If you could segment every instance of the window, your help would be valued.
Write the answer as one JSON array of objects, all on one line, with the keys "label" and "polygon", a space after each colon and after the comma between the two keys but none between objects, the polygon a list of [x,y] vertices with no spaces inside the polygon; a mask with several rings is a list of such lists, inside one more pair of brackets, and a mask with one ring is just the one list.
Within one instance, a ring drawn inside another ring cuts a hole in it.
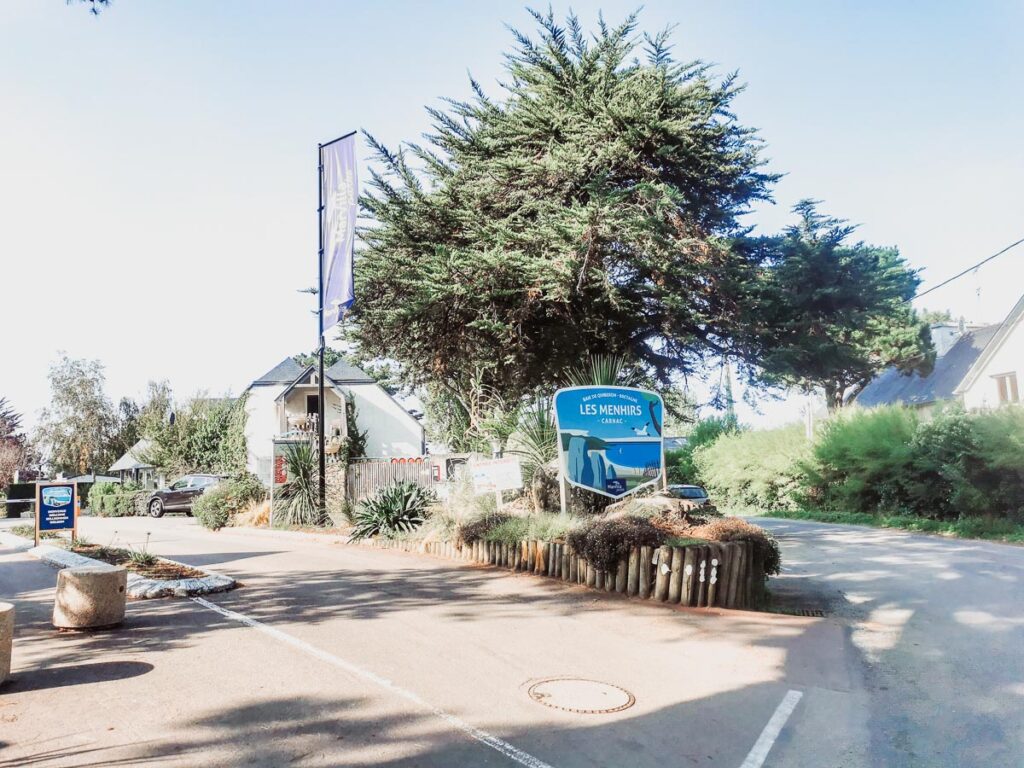
[{"label": "window", "polygon": [[1018,384],[1016,373],[1007,373],[994,376],[997,388],[999,404],[1016,403],[1020,402]]},{"label": "window", "polygon": [[306,414],[319,414],[319,395],[307,395],[306,400]]}]

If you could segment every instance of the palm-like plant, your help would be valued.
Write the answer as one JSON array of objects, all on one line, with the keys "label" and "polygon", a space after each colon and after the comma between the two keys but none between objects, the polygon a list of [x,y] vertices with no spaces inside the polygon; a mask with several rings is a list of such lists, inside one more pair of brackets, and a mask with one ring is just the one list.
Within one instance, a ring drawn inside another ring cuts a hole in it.
[{"label": "palm-like plant", "polygon": [[364,539],[376,535],[390,537],[397,534],[410,532],[423,524],[427,513],[427,509],[435,500],[432,493],[408,481],[401,481],[382,489],[372,497],[364,501],[359,509],[353,515],[354,528],[350,535],[350,540]]},{"label": "palm-like plant", "polygon": [[533,404],[523,409],[517,427],[510,440],[508,452],[520,457],[522,469],[527,482],[531,482],[537,471],[548,464],[558,456],[557,439],[552,402],[550,398],[538,398]]},{"label": "palm-like plant", "polygon": [[570,386],[632,386],[639,383],[640,375],[636,369],[628,367],[626,357],[619,355],[599,355],[590,355],[588,360],[566,372],[566,380]]},{"label": "palm-like plant", "polygon": [[319,503],[319,474],[317,457],[310,444],[304,442],[288,447],[285,456],[289,480],[274,494],[274,520],[286,525],[305,526],[318,526],[324,524],[326,516]]}]

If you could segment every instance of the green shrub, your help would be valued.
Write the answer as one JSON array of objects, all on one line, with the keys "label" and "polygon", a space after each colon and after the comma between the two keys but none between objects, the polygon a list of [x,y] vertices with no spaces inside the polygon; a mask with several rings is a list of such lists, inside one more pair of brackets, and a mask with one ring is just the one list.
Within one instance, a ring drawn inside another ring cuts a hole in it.
[{"label": "green shrub", "polygon": [[489,527],[481,536],[484,540],[508,544],[514,544],[525,540],[550,541],[564,541],[576,525],[576,520],[569,515],[542,513],[525,516],[499,515],[500,519]]},{"label": "green shrub", "polygon": [[519,520],[524,518],[514,518],[506,513],[493,513],[485,514],[459,525],[457,529],[457,537],[463,542],[469,544],[482,539],[493,529],[512,520]]},{"label": "green shrub", "polygon": [[255,475],[245,474],[223,481],[203,493],[192,504],[192,514],[200,524],[212,530],[217,530],[229,524],[234,516],[247,508],[254,502],[262,501],[266,496],[266,489]]},{"label": "green shrub", "polygon": [[664,532],[652,524],[650,520],[636,516],[626,516],[618,518],[590,522],[569,532],[568,541],[575,551],[599,570],[607,572],[616,568],[617,564],[627,557],[632,547],[647,546],[656,547],[661,545],[666,537]]},{"label": "green shrub", "polygon": [[95,486],[90,496],[90,509],[94,515],[104,517],[117,517],[145,515],[145,504],[149,496],[149,492],[136,490],[131,487],[126,489],[115,485],[113,493],[105,489],[99,495],[95,494]]},{"label": "green shrub", "polygon": [[698,450],[710,445],[724,435],[739,433],[740,429],[735,414],[722,417],[713,417],[699,421],[688,435],[685,447],[666,452],[666,470],[668,482],[675,484],[697,484],[702,485],[704,482],[694,458]]},{"label": "green shrub", "polygon": [[913,472],[914,453],[912,443],[919,424],[918,412],[906,408],[893,406],[864,411],[855,410],[834,416],[824,427],[814,448],[812,460],[806,464],[808,499],[825,508],[875,513],[880,510],[905,510],[910,506],[907,483]]},{"label": "green shrub", "polygon": [[422,525],[426,516],[428,507],[436,501],[433,493],[409,481],[401,481],[378,491],[374,496],[364,501],[354,514],[354,528],[350,536],[351,541],[379,535],[389,537],[403,533],[407,533]]},{"label": "green shrub", "polygon": [[727,433],[695,452],[694,461],[703,484],[716,505],[732,508],[747,509],[751,508],[762,509],[790,508],[798,505],[805,480],[805,471],[801,463],[809,456],[810,446],[800,424],[777,429]]},{"label": "green shrub", "polygon": [[976,515],[987,514],[1005,517],[1017,522],[1024,522],[1024,411],[1019,407],[1010,406],[973,415],[974,453],[964,457],[962,472],[964,481],[963,492],[954,496],[954,502],[965,514]]}]

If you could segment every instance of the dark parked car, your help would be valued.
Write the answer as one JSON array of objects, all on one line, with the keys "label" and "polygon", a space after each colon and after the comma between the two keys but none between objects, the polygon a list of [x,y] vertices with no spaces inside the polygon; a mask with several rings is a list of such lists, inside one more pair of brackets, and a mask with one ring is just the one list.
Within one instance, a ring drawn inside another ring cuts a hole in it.
[{"label": "dark parked car", "polygon": [[182,511],[191,516],[191,508],[194,500],[206,490],[220,482],[222,478],[216,475],[202,474],[190,474],[182,477],[172,483],[169,487],[155,490],[147,501],[147,509],[150,515],[155,518],[161,517],[165,511]]},{"label": "dark parked car", "polygon": [[709,503],[710,500],[705,489],[699,486],[693,485],[669,485],[667,489],[669,494],[677,498],[693,502],[697,506],[703,506]]}]

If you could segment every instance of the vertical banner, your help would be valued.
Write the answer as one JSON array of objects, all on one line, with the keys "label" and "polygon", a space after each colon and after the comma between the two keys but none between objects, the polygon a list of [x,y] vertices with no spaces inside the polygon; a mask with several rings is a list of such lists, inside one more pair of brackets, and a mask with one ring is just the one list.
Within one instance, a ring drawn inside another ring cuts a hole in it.
[{"label": "vertical banner", "polygon": [[323,208],[322,217],[323,246],[321,272],[323,279],[321,300],[322,316],[321,333],[338,323],[346,310],[354,301],[353,268],[354,237],[358,204],[357,170],[355,156],[356,133],[354,133],[321,147],[321,162],[323,169],[321,176]]}]

